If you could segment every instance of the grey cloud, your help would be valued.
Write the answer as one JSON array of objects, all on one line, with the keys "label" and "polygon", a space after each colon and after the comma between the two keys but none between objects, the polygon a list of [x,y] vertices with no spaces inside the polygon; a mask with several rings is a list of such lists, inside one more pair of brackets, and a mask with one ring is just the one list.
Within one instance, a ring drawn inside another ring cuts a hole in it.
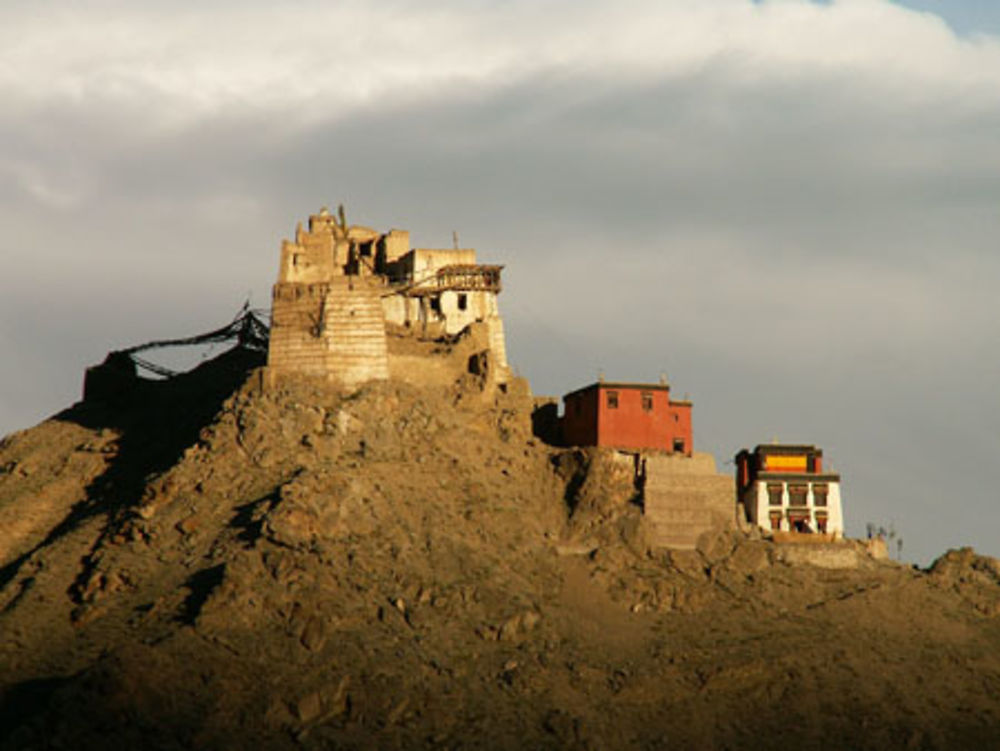
[{"label": "grey cloud", "polygon": [[654,379],[665,369],[677,390],[695,398],[696,442],[724,461],[739,448],[776,437],[819,443],[844,474],[848,515],[854,534],[868,521],[897,521],[911,554],[924,560],[947,543],[966,541],[1000,554],[979,519],[997,520],[989,467],[1000,446],[995,388],[1000,362],[992,283],[1000,270],[996,256],[1000,102],[855,76],[849,71],[806,71],[781,77],[741,76],[738,62],[724,57],[690,71],[583,72],[555,68],[483,82],[458,82],[417,96],[388,98],[340,112],[328,102],[300,101],[287,113],[264,106],[226,108],[171,127],[160,127],[161,100],[109,105],[107,100],[56,102],[1,118],[0,189],[6,275],[0,298],[0,336],[20,363],[3,371],[2,430],[17,428],[76,397],[84,367],[115,346],[206,329],[225,320],[251,291],[256,304],[266,303],[280,239],[319,205],[344,201],[353,222],[410,228],[417,244],[448,245],[453,228],[485,257],[507,264],[503,302],[512,359],[540,393],[562,393],[597,377]]}]

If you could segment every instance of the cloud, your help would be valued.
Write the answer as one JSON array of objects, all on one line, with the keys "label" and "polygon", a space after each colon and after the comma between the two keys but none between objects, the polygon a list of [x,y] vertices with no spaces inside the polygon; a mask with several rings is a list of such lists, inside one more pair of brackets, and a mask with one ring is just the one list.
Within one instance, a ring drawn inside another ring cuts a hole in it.
[{"label": "cloud", "polygon": [[392,99],[410,101],[461,83],[496,86],[547,72],[582,73],[596,78],[617,79],[623,75],[690,76],[712,66],[728,68],[734,83],[758,80],[807,80],[825,72],[838,77],[872,75],[890,84],[908,80],[943,91],[982,89],[985,93],[997,82],[1000,48],[992,37],[958,41],[938,17],[912,12],[881,0],[845,0],[829,5],[790,0],[753,4],[744,0],[602,3],[576,3],[565,0],[540,5],[524,1],[481,5],[478,9],[452,3],[340,3],[334,9],[324,4],[298,3],[280,7],[210,3],[187,7],[102,3],[94,6],[15,4],[5,11],[0,85],[13,102],[29,107],[53,101],[121,107],[154,105],[149,113],[166,128],[223,113],[283,110],[291,122],[301,117],[338,118]]},{"label": "cloud", "polygon": [[5,267],[0,287],[0,334],[21,365],[3,371],[3,392],[22,396],[0,404],[0,430],[18,428],[77,397],[82,370],[113,347],[210,328],[226,319],[250,292],[257,305],[267,301],[280,239],[319,204],[346,201],[351,219],[378,227],[407,226],[421,245],[447,245],[452,231],[507,267],[503,300],[512,357],[540,392],[562,393],[597,376],[654,379],[664,370],[696,400],[696,440],[723,460],[742,446],[779,436],[821,443],[838,461],[854,499],[854,523],[889,520],[916,530],[915,555],[936,553],[934,527],[953,529],[937,499],[958,494],[965,531],[975,513],[991,514],[990,458],[1000,447],[993,387],[1000,363],[992,280],[999,278],[995,242],[1000,233],[1000,41],[991,35],[958,36],[939,18],[882,0],[575,3],[549,2],[272,4],[215,2],[189,7],[113,2],[74,4],[5,3],[0,18],[0,201]]}]

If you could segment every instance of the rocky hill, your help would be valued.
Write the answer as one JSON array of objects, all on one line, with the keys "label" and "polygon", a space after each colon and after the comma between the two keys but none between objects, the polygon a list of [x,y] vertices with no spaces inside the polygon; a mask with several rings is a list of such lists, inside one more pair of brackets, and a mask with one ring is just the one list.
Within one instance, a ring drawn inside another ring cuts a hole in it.
[{"label": "rocky hill", "polygon": [[1000,747],[1000,563],[965,550],[949,552],[927,571],[869,558],[851,548],[842,561],[814,566],[756,534],[731,532],[705,536],[693,552],[651,550],[628,472],[608,452],[552,449],[531,435],[531,395],[517,381],[499,390],[472,374],[447,387],[378,382],[345,395],[302,380],[263,390],[257,355],[237,349],[189,373],[110,403],[83,402],[0,445],[0,748],[198,748],[961,749]]}]

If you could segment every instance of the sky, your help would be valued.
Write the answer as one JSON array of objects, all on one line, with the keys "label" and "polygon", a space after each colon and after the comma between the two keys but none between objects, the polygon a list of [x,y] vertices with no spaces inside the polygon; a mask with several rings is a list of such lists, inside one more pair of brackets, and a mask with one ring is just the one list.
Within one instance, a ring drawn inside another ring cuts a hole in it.
[{"label": "sky", "polygon": [[992,477],[1000,446],[1000,308],[995,291],[1000,267],[1000,5],[992,0],[763,0],[465,0],[361,2],[46,2],[6,0],[0,8],[0,352],[0,434],[28,427],[79,399],[84,369],[118,347],[202,332],[228,322],[246,299],[266,308],[282,238],[323,205],[345,204],[349,221],[382,229],[409,228],[415,246],[450,247],[453,231],[485,261],[505,264],[502,300],[511,362],[539,394],[563,394],[597,379],[655,381],[666,372],[676,395],[693,399],[696,449],[712,452],[725,473],[738,449],[774,440],[818,444],[842,479],[848,533],[863,536],[867,523],[894,528],[904,542],[902,557],[922,564],[957,545],[1000,556],[1000,502]]}]

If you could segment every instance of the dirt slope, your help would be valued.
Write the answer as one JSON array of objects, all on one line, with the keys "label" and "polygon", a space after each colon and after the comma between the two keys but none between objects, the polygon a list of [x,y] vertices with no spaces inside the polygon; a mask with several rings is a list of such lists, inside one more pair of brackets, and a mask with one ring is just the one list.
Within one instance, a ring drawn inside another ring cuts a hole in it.
[{"label": "dirt slope", "polygon": [[627,471],[602,452],[557,451],[531,438],[528,394],[493,392],[472,377],[447,389],[378,384],[344,396],[304,382],[261,393],[253,357],[236,351],[137,399],[112,405],[80,404],[31,430],[9,436],[0,446],[0,744],[9,748],[740,748],[1000,749],[1000,564],[966,550],[945,555],[929,572],[858,558],[854,569],[789,565],[771,542],[735,533],[705,538],[695,554],[650,553]]}]

